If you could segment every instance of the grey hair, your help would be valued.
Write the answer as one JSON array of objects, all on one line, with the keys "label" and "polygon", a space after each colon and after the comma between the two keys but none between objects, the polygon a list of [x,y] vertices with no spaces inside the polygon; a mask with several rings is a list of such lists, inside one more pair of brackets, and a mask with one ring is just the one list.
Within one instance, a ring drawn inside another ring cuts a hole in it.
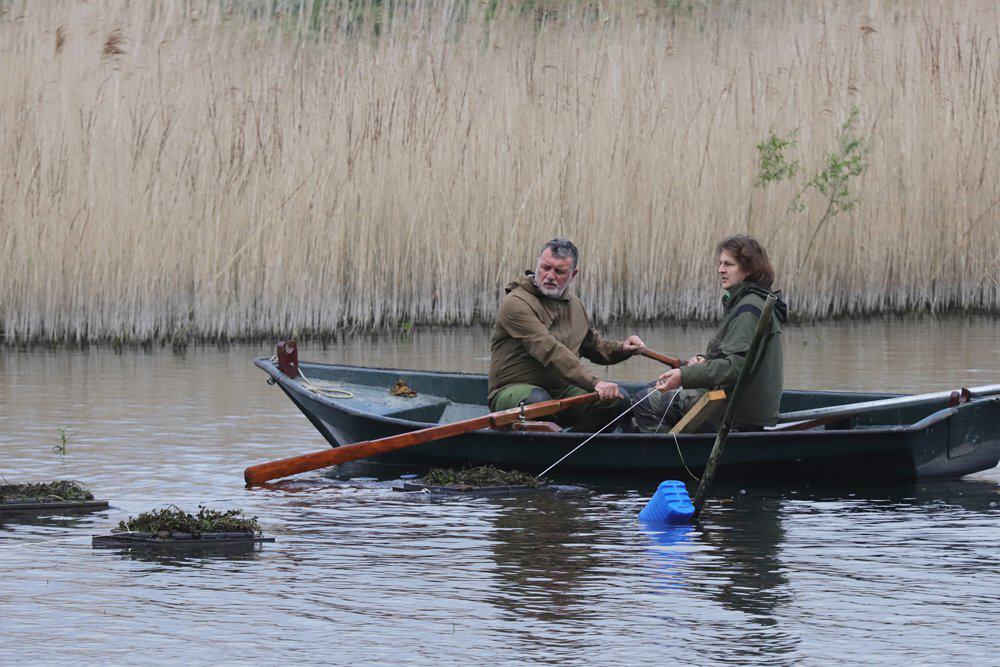
[{"label": "grey hair", "polygon": [[545,243],[539,252],[539,257],[544,253],[546,249],[550,250],[553,256],[557,258],[562,259],[570,256],[573,260],[573,268],[575,269],[578,263],[579,255],[578,248],[569,239],[558,237],[552,239]]}]

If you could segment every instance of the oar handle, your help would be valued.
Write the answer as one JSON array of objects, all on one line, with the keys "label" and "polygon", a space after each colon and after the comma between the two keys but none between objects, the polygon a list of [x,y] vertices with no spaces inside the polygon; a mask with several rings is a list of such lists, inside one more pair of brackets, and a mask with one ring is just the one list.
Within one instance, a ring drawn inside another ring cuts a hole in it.
[{"label": "oar handle", "polygon": [[641,352],[642,355],[674,368],[679,368],[687,365],[687,362],[676,358],[665,355],[647,348]]},{"label": "oar handle", "polygon": [[244,470],[246,485],[257,485],[271,480],[372,456],[485,428],[494,428],[514,423],[522,418],[526,420],[553,414],[568,408],[593,402],[599,398],[596,392],[563,399],[552,400],[496,412],[480,417],[369,441],[365,441],[317,452],[251,466]]}]

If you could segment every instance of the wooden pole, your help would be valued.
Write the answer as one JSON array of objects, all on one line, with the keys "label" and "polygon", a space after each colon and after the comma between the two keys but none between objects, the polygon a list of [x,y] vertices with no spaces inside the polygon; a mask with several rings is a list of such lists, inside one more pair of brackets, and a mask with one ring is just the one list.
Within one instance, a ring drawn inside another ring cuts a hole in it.
[{"label": "wooden pole", "polygon": [[703,507],[707,493],[725,446],[735,413],[735,409],[742,395],[743,390],[756,364],[760,346],[765,334],[769,330],[776,297],[770,295],[766,300],[762,313],[758,321],[748,352],[744,366],[738,377],[712,449],[693,501],[694,509],[692,520],[697,519]]},{"label": "wooden pole", "polygon": [[511,424],[523,419],[527,420],[554,414],[570,407],[583,405],[599,399],[597,392],[564,399],[552,400],[496,412],[481,417],[450,423],[379,439],[352,444],[317,452],[251,466],[244,470],[245,483],[249,486],[284,477],[397,450],[485,428],[494,428]]}]

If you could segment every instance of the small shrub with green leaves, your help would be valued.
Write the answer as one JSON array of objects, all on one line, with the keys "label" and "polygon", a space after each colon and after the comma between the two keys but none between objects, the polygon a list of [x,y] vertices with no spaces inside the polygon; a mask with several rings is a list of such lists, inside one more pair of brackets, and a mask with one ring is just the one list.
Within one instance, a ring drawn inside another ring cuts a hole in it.
[{"label": "small shrub with green leaves", "polygon": [[[822,165],[803,184],[789,206],[787,213],[806,213],[805,197],[810,191],[819,195],[824,203],[823,211],[813,228],[803,259],[809,258],[820,230],[839,214],[853,210],[860,198],[852,181],[864,174],[868,167],[867,156],[870,148],[869,140],[859,132],[860,109],[854,105],[838,129],[835,148],[826,154]],[[789,158],[788,153],[797,146],[797,129],[782,138],[771,131],[767,139],[757,145],[758,155],[757,175],[754,181],[754,187],[764,187],[772,183],[793,179],[800,171],[800,162]],[[788,219],[787,217],[774,231],[768,241],[768,246]]]}]

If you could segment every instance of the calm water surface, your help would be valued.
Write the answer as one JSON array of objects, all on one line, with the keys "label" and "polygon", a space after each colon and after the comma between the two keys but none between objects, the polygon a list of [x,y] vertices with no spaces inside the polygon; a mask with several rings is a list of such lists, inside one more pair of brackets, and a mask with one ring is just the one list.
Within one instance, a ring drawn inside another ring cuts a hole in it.
[{"label": "calm water surface", "polygon": [[[444,661],[632,663],[670,657],[704,663],[819,664],[859,662],[987,664],[1000,662],[1000,469],[957,480],[896,485],[827,484],[765,485],[751,479],[718,488],[699,529],[649,530],[635,520],[653,487],[624,480],[587,481],[584,493],[498,499],[434,499],[391,491],[392,480],[409,471],[355,463],[323,476],[313,473],[268,490],[244,490],[241,471],[247,464],[324,448],[324,440],[249,360],[272,352],[268,346],[194,348],[182,357],[166,351],[8,351],[0,353],[0,471],[9,482],[71,477],[85,481],[112,509],[82,516],[0,517],[0,653],[5,663],[203,663],[246,661],[438,663]],[[788,387],[923,391],[1000,382],[1000,324],[997,320],[951,318],[834,324],[793,328],[786,334]],[[257,516],[277,542],[248,553],[150,555],[91,549],[90,539],[130,515],[171,503],[190,509],[240,507]],[[474,329],[427,331],[396,339],[356,338],[327,347],[304,345],[306,360],[415,368],[485,371],[488,351],[487,333]],[[707,329],[634,327],[655,350],[686,356],[698,351],[710,333]],[[643,358],[613,368],[612,378],[652,379],[661,369]],[[50,450],[62,426],[75,429],[64,457]]]}]

